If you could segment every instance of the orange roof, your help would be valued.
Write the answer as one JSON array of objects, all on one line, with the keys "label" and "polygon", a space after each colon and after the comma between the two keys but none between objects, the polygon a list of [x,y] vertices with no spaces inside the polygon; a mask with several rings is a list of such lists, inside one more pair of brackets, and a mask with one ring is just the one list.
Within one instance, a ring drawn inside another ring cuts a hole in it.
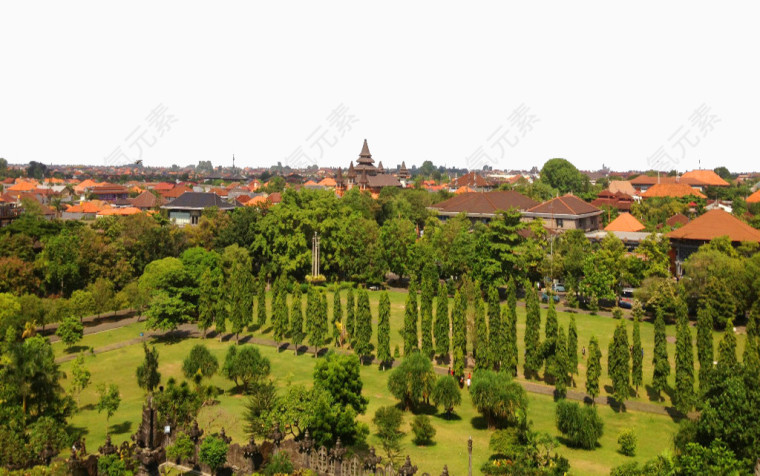
[{"label": "orange roof", "polygon": [[308,180],[305,184],[304,182],[304,186],[314,186],[318,185],[317,183],[312,180]]},{"label": "orange roof", "polygon": [[244,204],[251,200],[251,197],[247,195],[240,195],[235,198],[238,203]]},{"label": "orange roof", "polygon": [[65,212],[72,213],[97,213],[104,209],[109,207],[103,202],[99,200],[93,200],[89,201],[83,202],[77,205],[70,206]]},{"label": "orange roof", "polygon": [[215,188],[211,188],[209,192],[214,193],[222,197],[226,197],[228,194],[228,190],[224,188],[221,188],[217,187]]},{"label": "orange roof", "polygon": [[746,200],[747,203],[760,203],[760,190],[758,190],[748,197]]},{"label": "orange roof", "polygon": [[454,193],[458,195],[460,194],[467,193],[472,193],[476,191],[467,186],[461,186],[463,187],[459,187]]},{"label": "orange roof", "polygon": [[31,191],[37,188],[37,181],[20,181],[12,186],[7,188],[7,191]]},{"label": "orange roof", "polygon": [[760,231],[743,222],[737,218],[721,209],[713,209],[676,230],[669,233],[666,236],[672,239],[680,239],[702,241],[708,241],[723,236],[728,236],[732,242],[751,241],[760,242]]},{"label": "orange roof", "polygon": [[81,194],[82,193],[88,188],[94,187],[94,186],[98,185],[97,183],[90,179],[86,179],[78,184],[74,188],[75,193]]},{"label": "orange roof", "polygon": [[659,183],[650,187],[647,191],[642,194],[642,197],[646,198],[659,197],[672,197],[676,198],[680,197],[695,196],[701,198],[707,198],[704,194],[694,189],[686,183]]},{"label": "orange roof", "polygon": [[270,202],[267,198],[262,195],[250,198],[245,204],[245,206],[254,206],[267,207]]},{"label": "orange roof", "polygon": [[334,187],[337,185],[336,180],[330,177],[325,177],[317,184],[326,187]]},{"label": "orange roof", "polygon": [[180,196],[186,192],[192,192],[193,190],[187,187],[181,186],[177,186],[170,190],[166,191],[158,191],[164,198],[176,198]]},{"label": "orange roof", "polygon": [[141,210],[137,208],[133,207],[117,208],[107,207],[97,213],[100,216],[106,216],[113,215],[120,216],[133,215],[141,212]]},{"label": "orange roof", "polygon": [[681,178],[698,180],[706,185],[713,186],[729,186],[730,184],[713,171],[704,169],[697,169],[684,173]]},{"label": "orange roof", "polygon": [[642,230],[646,227],[632,215],[629,213],[622,213],[605,227],[604,230],[606,231],[637,232]]}]

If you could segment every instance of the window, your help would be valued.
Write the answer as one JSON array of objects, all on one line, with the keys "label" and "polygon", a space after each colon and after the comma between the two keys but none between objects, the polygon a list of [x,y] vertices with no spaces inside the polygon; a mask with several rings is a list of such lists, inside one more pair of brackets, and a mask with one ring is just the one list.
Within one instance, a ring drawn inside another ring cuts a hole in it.
[{"label": "window", "polygon": [[562,228],[564,227],[564,223],[563,219],[555,219],[557,229],[558,228]]}]

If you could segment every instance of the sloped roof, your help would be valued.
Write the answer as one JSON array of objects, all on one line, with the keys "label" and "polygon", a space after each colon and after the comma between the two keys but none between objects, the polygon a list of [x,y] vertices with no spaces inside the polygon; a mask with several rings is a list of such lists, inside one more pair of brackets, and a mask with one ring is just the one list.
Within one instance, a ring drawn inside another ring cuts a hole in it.
[{"label": "sloped roof", "polygon": [[701,198],[707,198],[704,194],[687,184],[682,182],[676,183],[659,183],[652,186],[645,192],[641,196],[645,198],[662,197],[672,197],[676,198],[680,197],[695,196]]},{"label": "sloped roof", "polygon": [[620,192],[631,196],[636,195],[636,191],[630,181],[618,180],[620,181],[610,181],[609,183],[608,190],[613,193]]},{"label": "sloped roof", "polygon": [[318,184],[325,187],[335,187],[337,184],[335,179],[328,177],[324,177]]},{"label": "sloped roof", "polygon": [[749,196],[746,200],[747,203],[759,203],[760,201],[760,189]]},{"label": "sloped roof", "polygon": [[470,192],[459,194],[447,200],[433,205],[428,208],[437,210],[440,214],[453,215],[461,213],[491,215],[495,214],[498,210],[506,210],[513,208],[523,211],[536,205],[537,202],[515,191],[492,191],[488,192]]},{"label": "sloped roof", "polygon": [[466,174],[458,178],[451,181],[450,186],[452,188],[457,188],[466,186],[471,187],[488,187],[492,185],[482,176],[473,171]]},{"label": "sloped roof", "polygon": [[728,236],[732,242],[751,241],[760,242],[760,231],[743,222],[737,218],[721,209],[714,209],[693,220],[687,224],[676,230],[669,232],[666,236],[672,239],[678,239],[702,241],[708,241],[723,236]]},{"label": "sloped roof", "polygon": [[130,200],[132,206],[139,208],[152,208],[163,203],[163,199],[160,199],[155,195],[149,191],[145,191],[136,197]]},{"label": "sloped roof", "polygon": [[214,193],[196,192],[185,192],[170,203],[170,204],[160,207],[166,209],[204,209],[214,207],[221,209],[233,209],[235,207]]},{"label": "sloped roof", "polygon": [[527,210],[528,213],[534,214],[557,215],[576,216],[594,214],[601,214],[602,210],[594,206],[571,194],[566,195],[555,198],[535,206]]},{"label": "sloped roof", "polygon": [[71,213],[96,213],[109,206],[100,200],[84,201],[77,205],[73,205],[66,209],[66,212]]},{"label": "sloped roof", "polygon": [[689,222],[689,218],[681,213],[677,213],[666,220],[666,225],[673,227],[677,225],[684,225]]},{"label": "sloped roof", "polygon": [[96,214],[100,216],[111,216],[109,215],[118,216],[124,216],[137,214],[142,212],[140,209],[133,207],[118,208],[106,207]]},{"label": "sloped roof", "polygon": [[630,213],[622,213],[604,228],[605,231],[637,232],[645,229],[645,226]]},{"label": "sloped roof", "polygon": [[375,175],[368,175],[367,178],[368,186],[372,188],[389,187],[401,187],[401,183],[395,176],[387,174],[379,174]]},{"label": "sloped roof", "polygon": [[176,198],[186,193],[193,192],[192,189],[185,186],[177,186],[170,190],[166,191],[158,191],[164,198]]},{"label": "sloped roof", "polygon": [[697,169],[685,173],[680,177],[683,179],[692,179],[697,180],[701,182],[706,185],[713,186],[729,186],[730,184],[713,171],[705,169]]}]

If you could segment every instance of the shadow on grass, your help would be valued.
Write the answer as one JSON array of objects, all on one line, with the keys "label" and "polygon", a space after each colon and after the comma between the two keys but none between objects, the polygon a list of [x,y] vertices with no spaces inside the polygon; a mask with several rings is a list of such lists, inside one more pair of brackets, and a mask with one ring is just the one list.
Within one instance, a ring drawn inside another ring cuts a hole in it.
[{"label": "shadow on grass", "polygon": [[67,425],[67,432],[70,436],[73,441],[79,440],[86,435],[89,434],[89,430],[84,427],[80,427],[72,425]]},{"label": "shadow on grass", "polygon": [[429,403],[422,402],[414,408],[412,413],[416,415],[422,414],[427,415],[433,415],[437,414],[437,408]]},{"label": "shadow on grass", "polygon": [[645,389],[647,394],[648,399],[653,402],[659,402],[663,401],[663,400],[660,394],[650,385],[645,385]]},{"label": "shadow on grass", "polygon": [[669,406],[665,408],[665,409],[667,413],[674,422],[677,423],[686,418],[686,415],[685,415],[679,411],[674,407],[670,406]]},{"label": "shadow on grass", "polygon": [[462,417],[457,414],[453,412],[449,414],[445,413],[440,413],[433,415],[437,418],[445,421],[449,421],[453,422],[457,421],[461,421]]},{"label": "shadow on grass", "polygon": [[471,419],[471,424],[474,429],[483,430],[488,429],[488,425],[486,419],[482,416],[476,416]]},{"label": "shadow on grass", "polygon": [[84,406],[80,407],[79,411],[90,411],[95,410],[95,405],[91,403]]},{"label": "shadow on grass", "polygon": [[132,421],[125,421],[118,424],[111,425],[110,430],[111,434],[117,435],[121,434],[130,433],[132,426]]},{"label": "shadow on grass", "polygon": [[158,335],[153,338],[156,343],[160,343],[168,345],[176,344],[182,341],[191,337],[192,333],[187,330],[174,330],[166,333],[162,335]]},{"label": "shadow on grass", "polygon": [[65,349],[64,352],[66,354],[76,354],[80,352],[90,351],[90,346],[78,345],[76,345]]}]

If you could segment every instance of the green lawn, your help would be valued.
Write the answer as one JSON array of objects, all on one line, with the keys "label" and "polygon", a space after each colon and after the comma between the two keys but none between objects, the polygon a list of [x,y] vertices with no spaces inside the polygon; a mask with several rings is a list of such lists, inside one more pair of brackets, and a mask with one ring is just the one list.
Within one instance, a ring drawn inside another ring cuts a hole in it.
[{"label": "green lawn", "polygon": [[[86,362],[92,373],[92,384],[81,396],[82,411],[71,419],[72,425],[86,430],[89,447],[93,450],[103,443],[106,429],[104,417],[93,408],[97,398],[95,388],[98,383],[116,383],[120,388],[123,400],[120,409],[110,421],[114,442],[119,443],[134,433],[139,422],[144,393],[136,385],[135,370],[143,358],[142,345],[130,345],[122,348],[96,355],[86,354]],[[608,474],[611,467],[632,460],[617,453],[617,433],[625,427],[635,428],[639,436],[639,450],[634,460],[645,461],[670,448],[677,425],[670,417],[637,412],[617,413],[607,406],[598,406],[605,421],[605,429],[600,448],[594,451],[575,450],[562,446],[557,450],[570,460],[574,474]],[[474,465],[476,470],[488,456],[489,430],[480,428],[478,416],[466,394],[458,411],[459,419],[447,420],[439,416],[433,416],[438,433],[435,438],[436,444],[430,447],[415,447],[408,435],[403,442],[403,453],[409,454],[422,471],[438,474],[444,463],[449,465],[450,474],[467,474],[467,437],[472,436],[474,443]],[[223,427],[237,442],[246,440],[240,418],[244,413],[245,397],[225,393],[219,398],[220,404],[202,408],[199,423],[209,431]],[[277,352],[273,347],[261,346],[261,352],[272,361],[272,375],[281,387],[293,384],[311,385],[314,359],[310,354],[294,356],[292,351]],[[376,409],[381,406],[395,404],[386,387],[387,372],[379,371],[376,366],[363,367],[364,392],[370,401],[368,412],[359,419],[369,424]],[[576,313],[580,345],[587,345],[592,333],[599,338],[603,354],[602,364],[606,369],[606,351],[616,323],[610,318]],[[170,377],[181,378],[181,362],[198,339],[189,339],[179,342],[157,342],[163,383]],[[537,429],[559,436],[554,425],[554,403],[549,396],[530,394],[529,414]],[[96,348],[137,338],[145,330],[144,323],[137,323],[116,330],[85,336],[80,346]],[[391,347],[402,343],[398,330],[402,327],[405,292],[391,292]],[[642,322],[642,341],[645,351],[645,383],[651,380],[651,359],[653,343],[653,324]],[[220,342],[216,339],[206,339],[205,343],[221,362],[230,342]],[[521,357],[525,314],[524,309],[518,306],[518,331]],[[233,384],[216,375],[211,382],[228,392]],[[379,293],[369,292],[373,316],[376,320]],[[576,388],[583,389],[585,381],[585,365],[582,359]],[[566,330],[571,314],[559,312],[559,322]],[[58,343],[53,345],[57,355],[63,355],[63,347]],[[62,363],[62,371],[69,372],[72,363]],[[378,447],[378,441],[372,433],[369,443]],[[738,337],[740,354],[743,348],[744,336]],[[648,401],[646,392],[642,390],[638,399]],[[673,362],[674,344],[669,344],[670,357]],[[674,326],[668,326],[668,336],[674,336]],[[603,384],[609,385],[605,370]],[[332,294],[327,301],[332,308]]]},{"label": "green lawn", "polygon": [[[105,418],[93,408],[96,400],[95,386],[99,383],[116,383],[120,388],[123,400],[120,409],[110,421],[114,442],[119,443],[127,438],[137,429],[144,394],[135,384],[135,369],[142,359],[142,348],[138,345],[133,345],[98,355],[87,355],[86,361],[93,374],[92,384],[81,396],[82,411],[73,417],[71,422],[73,426],[86,429],[89,447],[93,450],[103,443],[105,436]],[[569,458],[576,474],[607,474],[610,468],[629,459],[616,452],[616,436],[621,428],[631,426],[638,430],[640,441],[638,460],[651,458],[669,446],[676,424],[668,417],[631,412],[617,415],[608,407],[600,405],[599,409],[606,422],[605,434],[601,441],[602,447],[593,452],[573,450],[561,446],[559,452]],[[488,441],[491,432],[479,428],[477,414],[471,404],[469,397],[465,395],[463,404],[458,410],[459,419],[447,420],[439,416],[433,416],[438,433],[435,438],[436,444],[431,447],[417,447],[412,444],[410,436],[405,437],[403,452],[410,455],[420,469],[435,474],[440,471],[443,464],[448,464],[451,474],[465,474],[467,464],[466,447],[467,437],[472,436],[474,443],[474,458],[476,469],[489,456]],[[201,409],[200,424],[208,430],[214,431],[222,427],[237,441],[244,441],[245,437],[240,420],[244,410],[245,398],[238,395],[223,394],[219,404]],[[277,352],[273,347],[261,347],[261,352],[272,361],[272,374],[281,386],[300,383],[310,385],[314,360],[309,354],[295,357],[291,351]],[[380,406],[396,403],[386,390],[387,372],[381,372],[374,365],[363,368],[364,393],[370,400],[368,411],[360,419],[369,424],[374,411]],[[182,342],[156,344],[160,354],[160,369],[164,382],[170,377],[181,377],[181,361],[198,340],[190,339]],[[550,397],[531,394],[529,412],[537,430],[546,431],[558,436],[554,426],[554,403]],[[221,360],[230,343],[207,338],[206,343],[213,353]],[[212,383],[226,390],[232,387],[231,383],[218,376],[212,379]],[[369,444],[378,445],[376,437],[371,434]],[[62,365],[64,372],[70,369],[70,362]]]}]

